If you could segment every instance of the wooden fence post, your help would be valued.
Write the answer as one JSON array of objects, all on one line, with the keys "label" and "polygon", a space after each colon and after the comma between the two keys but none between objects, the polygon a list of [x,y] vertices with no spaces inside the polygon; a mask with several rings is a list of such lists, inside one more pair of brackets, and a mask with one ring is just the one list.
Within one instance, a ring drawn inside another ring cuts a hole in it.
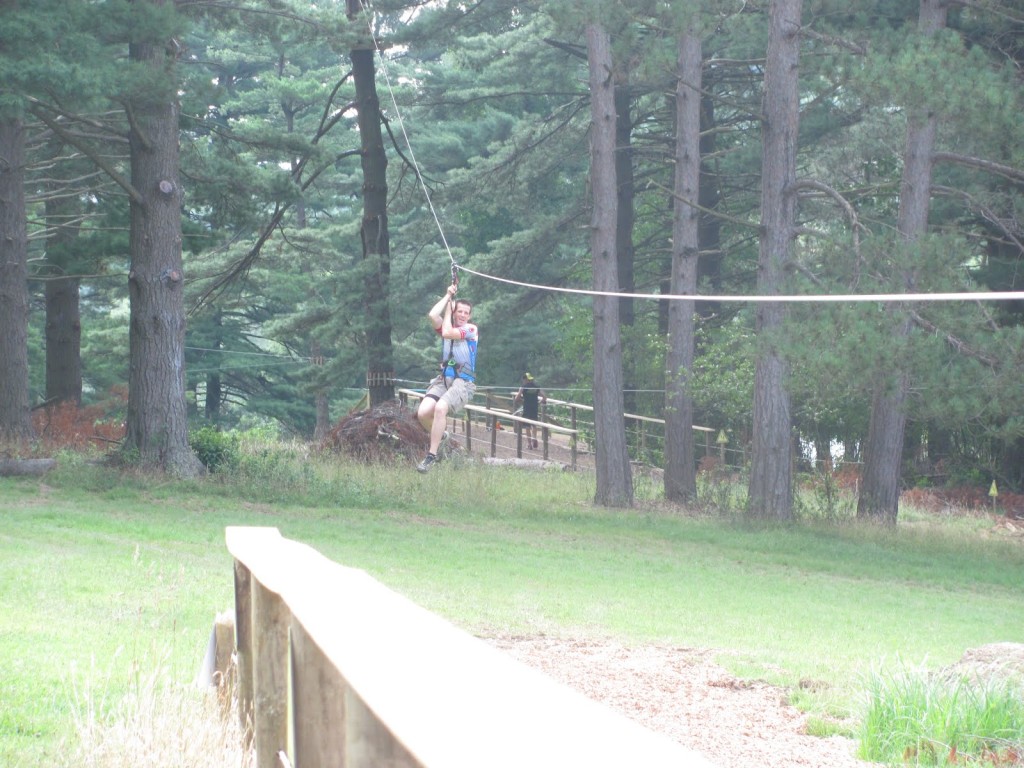
[{"label": "wooden fence post", "polygon": [[380,768],[385,765],[389,768],[421,768],[421,763],[408,753],[396,738],[379,720],[359,696],[349,688],[345,690],[345,753],[344,768]]},{"label": "wooden fence post", "polygon": [[251,573],[245,565],[236,560],[234,564],[235,600],[235,618],[236,650],[238,685],[238,717],[243,732],[246,749],[250,748],[253,734],[253,661],[252,646]]},{"label": "wooden fence post", "polygon": [[575,469],[577,465],[577,453],[578,449],[577,440],[578,431],[577,422],[577,410],[574,406],[570,408],[571,418],[571,428],[573,431],[570,441],[571,447],[571,459],[572,467]]},{"label": "wooden fence post", "polygon": [[291,690],[292,698],[290,752],[295,768],[348,768],[345,746],[347,730],[345,715],[345,683],[341,675],[300,623],[293,620],[291,630]]},{"label": "wooden fence post", "polygon": [[252,581],[253,694],[256,768],[281,768],[276,754],[287,746],[288,723],[287,718],[288,631],[290,612],[280,595],[268,590],[258,581]]},{"label": "wooden fence post", "polygon": [[[277,529],[228,527],[227,546],[236,559],[237,628],[250,657],[258,768],[442,768],[454,766],[611,767],[638,765],[660,768],[713,768],[703,758],[530,669],[384,587],[366,573],[336,564],[307,546],[280,537]],[[285,736],[270,743],[282,711]]]}]

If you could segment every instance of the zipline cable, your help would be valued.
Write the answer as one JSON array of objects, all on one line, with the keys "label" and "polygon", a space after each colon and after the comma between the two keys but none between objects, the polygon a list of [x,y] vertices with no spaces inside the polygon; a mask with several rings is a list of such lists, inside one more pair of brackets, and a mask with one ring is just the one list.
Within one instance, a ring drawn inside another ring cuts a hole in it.
[{"label": "zipline cable", "polygon": [[667,294],[661,294],[614,292],[541,285],[503,278],[460,266],[462,271],[490,280],[521,287],[547,291],[594,296],[660,300],[689,300],[703,302],[797,303],[880,302],[974,301],[1024,300],[1024,291],[879,294],[735,295]]}]

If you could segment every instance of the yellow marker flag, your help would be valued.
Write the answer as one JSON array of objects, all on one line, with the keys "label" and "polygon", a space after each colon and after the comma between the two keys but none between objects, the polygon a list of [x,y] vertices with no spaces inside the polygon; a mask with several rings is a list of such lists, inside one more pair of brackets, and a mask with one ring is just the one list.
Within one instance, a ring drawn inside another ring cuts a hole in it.
[{"label": "yellow marker flag", "polygon": [[997,485],[995,480],[993,480],[988,495],[993,498],[996,498],[998,495]]}]

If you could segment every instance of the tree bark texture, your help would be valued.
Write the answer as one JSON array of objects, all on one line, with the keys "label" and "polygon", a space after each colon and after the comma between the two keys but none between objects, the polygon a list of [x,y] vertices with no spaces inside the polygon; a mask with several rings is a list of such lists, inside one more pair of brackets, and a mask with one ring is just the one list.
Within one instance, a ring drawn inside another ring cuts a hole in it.
[{"label": "tree bark texture", "polygon": [[164,47],[147,43],[132,43],[129,52],[131,60],[148,66],[166,89],[131,99],[129,147],[131,162],[131,185],[142,199],[131,199],[129,244],[131,261],[129,275],[130,319],[129,344],[129,388],[125,450],[137,452],[141,465],[158,468],[178,476],[191,477],[203,469],[188,443],[184,354],[185,324],[181,218],[182,197],[179,175],[179,107],[174,88],[174,54]]},{"label": "tree bark texture", "polygon": [[[586,27],[591,97],[591,183],[593,198],[591,229],[591,245],[595,291],[615,293],[619,290],[615,249],[616,245],[617,195],[615,168],[615,111],[613,66],[609,34],[599,24],[591,23]],[[632,478],[625,433],[621,336],[617,297],[595,296],[593,305],[594,325],[594,400],[596,477],[597,487],[595,503],[611,507],[627,507],[633,504]]]},{"label": "tree bark texture", "polygon": [[[616,252],[619,292],[632,293],[635,289],[634,271],[635,251],[633,243],[633,235],[635,216],[635,189],[632,138],[632,119],[630,86],[628,73],[617,76],[614,92],[616,116],[616,134],[615,157],[617,200]],[[621,326],[633,326],[635,317],[634,299],[630,296],[619,297],[619,317]]]},{"label": "tree bark texture", "polygon": [[[701,208],[699,242],[703,252],[698,263],[698,285],[707,284],[712,293],[720,292],[723,255],[721,237],[721,220],[714,212],[718,209],[720,200],[720,176],[716,166],[706,158],[714,157],[717,152],[717,136],[714,98],[705,92],[701,100],[701,120],[700,153],[702,160],[698,201]],[[710,318],[720,313],[720,302],[701,302],[696,309],[702,318]]]},{"label": "tree bark texture", "polygon": [[[696,294],[698,269],[700,214],[695,206],[686,202],[698,200],[701,167],[700,138],[702,71],[702,50],[700,38],[688,33],[679,39],[676,96],[676,131],[672,260],[670,294]],[[691,300],[668,301],[668,349],[666,355],[666,426],[664,488],[667,501],[689,502],[696,497],[696,463],[693,433],[693,399],[691,387],[695,345],[695,302]]]},{"label": "tree bark texture", "polygon": [[46,403],[72,402],[80,405],[82,388],[81,357],[81,326],[79,292],[81,279],[68,274],[72,270],[74,246],[80,227],[71,223],[77,210],[76,201],[65,197],[55,197],[46,201],[45,207],[48,224],[52,233],[47,242],[48,262],[52,273],[45,282],[44,288],[46,311],[45,333],[46,345]]},{"label": "tree bark texture", "polygon": [[[911,379],[908,368],[898,362],[896,370],[882,371],[877,378],[864,453],[864,464],[856,515],[861,518],[875,519],[894,524],[897,520],[908,403]],[[911,110],[908,117],[897,227],[903,243],[917,242],[927,230],[937,119],[935,115]],[[946,26],[946,0],[922,0],[920,6],[919,31],[925,35],[933,35]],[[889,305],[889,312],[894,314],[893,338],[898,344],[908,339],[914,323],[903,307]],[[911,269],[903,274],[904,289],[915,291],[918,271]]]},{"label": "tree bark texture", "polygon": [[[327,390],[322,387],[318,387],[315,394],[315,422],[313,440],[319,443],[326,439],[331,428],[329,402]],[[319,341],[313,341],[311,348],[311,356],[315,365],[322,365],[322,350]]]},{"label": "tree bark texture", "polygon": [[[618,291],[632,294],[635,290],[635,250],[633,242],[635,215],[634,153],[632,143],[632,121],[630,79],[628,71],[616,70],[614,96],[616,123],[615,160],[617,202],[616,209],[616,252]],[[623,399],[625,411],[636,412],[636,390],[642,388],[635,368],[627,365],[623,371]],[[631,295],[618,298],[619,324],[629,333],[635,323],[635,302]]]},{"label": "tree bark texture", "polygon": [[[802,0],[772,0],[769,9],[769,40],[764,80],[763,113],[761,228],[757,286],[759,295],[778,295],[783,289],[793,238],[796,198],[790,189],[796,177],[799,118],[798,67]],[[792,435],[790,401],[787,385],[788,366],[778,347],[776,336],[782,329],[785,317],[783,304],[757,304],[756,327],[759,339],[759,351],[755,369],[751,473],[748,497],[748,512],[752,517],[788,519],[792,516]]]},{"label": "tree bark texture", "polygon": [[[357,122],[360,135],[363,182],[363,217],[360,230],[366,282],[364,297],[365,332],[367,361],[367,381],[371,408],[394,399],[394,370],[391,320],[389,311],[390,251],[387,210],[387,157],[384,149],[379,101],[375,83],[375,51],[372,41],[350,51],[356,95]],[[362,9],[359,0],[348,0],[349,16],[353,17]]]},{"label": "tree bark texture", "polygon": [[27,237],[24,183],[25,169],[25,131],[20,118],[0,116],[0,439],[14,441],[28,440],[33,436],[30,407],[27,340],[29,309],[27,278]]}]

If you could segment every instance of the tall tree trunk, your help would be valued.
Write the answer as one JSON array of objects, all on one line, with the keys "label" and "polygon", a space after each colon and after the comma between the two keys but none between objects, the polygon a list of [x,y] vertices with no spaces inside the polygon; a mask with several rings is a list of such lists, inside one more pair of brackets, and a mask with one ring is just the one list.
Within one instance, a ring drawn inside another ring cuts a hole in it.
[{"label": "tall tree trunk", "polygon": [[220,425],[221,417],[221,408],[223,397],[223,389],[221,376],[219,372],[214,371],[208,374],[206,380],[204,416],[207,422],[212,426],[216,427]]},{"label": "tall tree trunk", "polygon": [[[796,175],[799,116],[798,64],[802,0],[772,0],[769,9],[769,39],[764,82],[761,229],[757,293],[764,296],[778,295],[783,287],[792,244],[795,218],[795,195],[790,191]],[[786,382],[788,366],[779,349],[777,336],[783,329],[785,310],[781,303],[758,304],[756,317],[759,351],[755,369],[751,473],[748,496],[749,514],[754,517],[789,519],[792,514],[792,438],[790,400]]]},{"label": "tall tree trunk", "polygon": [[[720,202],[720,178],[717,170],[706,158],[715,157],[718,132],[716,128],[714,98],[706,92],[701,99],[701,120],[700,155],[702,159],[699,183],[700,227],[699,241],[702,254],[698,262],[698,284],[707,284],[711,293],[718,292],[721,286],[721,278],[723,254],[721,242],[721,219],[715,214]],[[720,307],[719,302],[700,302],[696,309],[701,317],[709,318],[719,313]]]},{"label": "tall tree trunk", "polygon": [[[615,251],[616,237],[615,117],[613,66],[609,34],[597,23],[589,23],[586,28],[591,98],[591,181],[593,200],[591,227],[591,246],[595,291],[616,293],[619,289]],[[593,304],[594,326],[594,398],[596,473],[597,488],[595,502],[602,506],[625,507],[633,504],[633,491],[623,413],[622,349],[617,297],[595,296]]]},{"label": "tall tree trunk", "polygon": [[[864,463],[857,510],[858,518],[875,519],[894,524],[897,518],[910,382],[910,372],[902,362],[898,362],[896,370],[879,371],[876,381],[867,439],[863,452]],[[897,226],[901,238],[907,245],[916,241],[926,232],[929,212],[933,157],[937,127],[936,115],[913,110],[908,117]],[[919,31],[925,35],[933,35],[946,26],[946,0],[920,0]],[[897,343],[905,342],[911,335],[914,323],[901,307],[887,305],[894,316],[893,336]],[[913,292],[917,282],[917,271],[909,268],[903,275],[904,289]]]},{"label": "tall tree trunk", "polygon": [[70,277],[51,277],[45,282],[46,325],[45,329],[46,345],[46,401],[51,404],[66,402],[80,404],[82,391],[81,354],[81,327],[79,293],[80,279]]},{"label": "tall tree trunk", "polygon": [[[395,399],[394,371],[391,321],[389,307],[390,253],[387,211],[387,160],[382,137],[380,108],[375,82],[374,45],[372,41],[350,50],[356,94],[357,121],[360,135],[363,179],[363,216],[361,226],[362,253],[366,268],[366,288],[364,292],[365,343],[367,358],[367,382],[371,407]],[[355,19],[363,9],[360,0],[347,0],[349,19]]]},{"label": "tall tree trunk", "polygon": [[[632,121],[629,70],[616,71],[614,94],[616,117],[615,163],[617,196],[616,213],[616,252],[618,292],[633,293],[635,289],[634,269],[635,255],[633,240],[635,216],[635,192],[632,139]],[[624,410],[635,413],[637,409],[636,391],[640,388],[637,376],[638,368],[627,360],[623,373],[623,396]],[[623,296],[618,299],[619,323],[630,332],[635,321],[635,304],[632,296]]]},{"label": "tall tree trunk", "polygon": [[[616,252],[619,292],[633,293],[635,289],[634,269],[635,251],[633,241],[635,214],[635,188],[633,159],[631,97],[628,72],[617,73],[614,93],[616,116],[616,134],[615,157],[617,201]],[[630,296],[619,297],[619,319],[622,326],[633,326],[635,317],[634,299]]]},{"label": "tall tree trunk", "polygon": [[27,339],[29,312],[27,257],[28,248],[24,183],[25,165],[25,136],[22,121],[16,117],[0,115],[0,440],[9,441],[27,440],[33,437],[30,408]]},{"label": "tall tree trunk", "polygon": [[[670,294],[696,294],[699,253],[700,212],[692,203],[697,200],[701,166],[700,145],[700,109],[702,82],[702,51],[700,39],[693,34],[684,34],[679,41],[676,99],[676,133],[672,262]],[[664,486],[666,499],[679,503],[696,498],[696,464],[693,431],[693,400],[691,388],[695,343],[695,302],[691,300],[669,301],[669,344],[667,355],[665,419],[666,429]]]},{"label": "tall tree trunk", "polygon": [[[720,197],[718,171],[708,159],[716,154],[716,138],[718,134],[715,123],[714,98],[705,92],[700,101],[700,149],[701,165],[698,185],[699,232],[698,239],[700,254],[697,264],[697,286],[706,285],[709,293],[720,293],[723,255],[721,243],[721,220],[715,212],[719,205]],[[710,319],[720,312],[720,301],[701,301],[695,305],[696,314],[703,319]],[[668,317],[670,302],[659,302],[659,330],[665,336],[668,332]],[[662,291],[669,291],[670,279],[662,281]],[[710,86],[704,81],[702,72],[702,81],[706,90]]]},{"label": "tall tree trunk", "polygon": [[1005,483],[1009,483],[1009,490],[1015,490],[1019,493],[1024,491],[1024,438],[1017,439],[1003,443],[999,458],[999,472]]},{"label": "tall tree trunk", "polygon": [[[318,386],[315,395],[315,422],[313,438],[315,442],[321,442],[327,438],[331,428],[329,403],[327,391],[324,387]],[[314,340],[311,347],[311,357],[314,366],[322,366],[322,351],[320,342]]]},{"label": "tall tree trunk", "polygon": [[44,287],[46,311],[45,333],[46,345],[46,403],[72,402],[80,405],[82,390],[81,355],[81,326],[79,292],[80,278],[68,274],[74,262],[74,247],[80,228],[73,221],[79,210],[75,199],[56,195],[45,202],[45,209],[49,228],[52,233],[47,242],[48,264],[51,268]]},{"label": "tall tree trunk", "polygon": [[[221,370],[218,364],[210,368],[205,376],[204,418],[212,426],[220,426],[223,400],[223,388]],[[224,349],[223,314],[219,309],[214,309],[210,322],[210,326],[212,333],[207,343],[215,353]],[[223,360],[223,354],[219,357]]]},{"label": "tall tree trunk", "polygon": [[[129,246],[131,263],[129,273],[130,320],[129,343],[129,390],[124,449],[136,453],[142,465],[158,468],[178,476],[193,477],[203,469],[188,443],[184,354],[185,322],[182,250],[180,165],[179,154],[179,106],[176,93],[175,57],[170,40],[166,47],[142,41],[129,45],[129,59],[150,69],[156,81],[165,86],[129,100],[131,182],[134,193],[131,198]],[[161,6],[171,0],[149,0]]]}]

